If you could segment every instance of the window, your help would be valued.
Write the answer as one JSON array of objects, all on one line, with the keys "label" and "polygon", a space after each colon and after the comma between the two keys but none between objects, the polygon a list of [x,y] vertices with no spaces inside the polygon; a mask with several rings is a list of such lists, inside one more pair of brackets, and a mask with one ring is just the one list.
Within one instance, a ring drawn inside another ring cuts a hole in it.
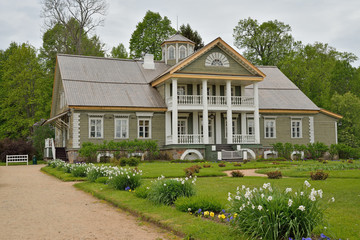
[{"label": "window", "polygon": [[292,119],[291,122],[291,137],[294,138],[302,138],[302,120],[300,119]]},{"label": "window", "polygon": [[178,122],[178,135],[182,135],[187,134],[187,119],[179,119]]},{"label": "window", "polygon": [[254,119],[247,119],[247,132],[248,130],[247,134],[250,135],[254,135]]},{"label": "window", "polygon": [[119,116],[115,116],[114,120],[115,122],[115,138],[124,139],[130,138],[129,137],[129,120],[127,115],[117,115]]},{"label": "window", "polygon": [[[237,121],[238,120],[234,119],[232,121],[232,132],[233,136],[235,134],[237,134]],[[227,120],[225,117],[225,138],[227,138]]]},{"label": "window", "polygon": [[265,138],[276,138],[276,123],[275,119],[265,119],[264,122],[264,134]]},{"label": "window", "polygon": [[177,90],[177,95],[186,95],[187,89],[186,85],[178,85]]},{"label": "window", "polygon": [[103,118],[102,116],[100,117],[90,117],[89,120],[89,138],[103,138]]},{"label": "window", "polygon": [[169,46],[168,51],[168,59],[175,59],[175,48],[173,46]]},{"label": "window", "polygon": [[179,51],[179,58],[182,59],[186,57],[186,50],[185,46],[180,46]]},{"label": "window", "polygon": [[151,119],[149,118],[139,118],[138,121],[138,138],[151,138]]}]

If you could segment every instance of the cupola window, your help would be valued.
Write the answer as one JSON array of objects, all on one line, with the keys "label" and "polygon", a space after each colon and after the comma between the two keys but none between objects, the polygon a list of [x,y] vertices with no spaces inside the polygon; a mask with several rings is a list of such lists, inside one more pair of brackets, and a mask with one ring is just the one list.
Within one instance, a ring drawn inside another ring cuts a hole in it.
[{"label": "cupola window", "polygon": [[179,58],[182,59],[186,57],[186,50],[185,46],[180,46],[179,51]]},{"label": "cupola window", "polygon": [[175,48],[173,46],[169,46],[168,51],[168,57],[169,55],[168,59],[175,59]]}]

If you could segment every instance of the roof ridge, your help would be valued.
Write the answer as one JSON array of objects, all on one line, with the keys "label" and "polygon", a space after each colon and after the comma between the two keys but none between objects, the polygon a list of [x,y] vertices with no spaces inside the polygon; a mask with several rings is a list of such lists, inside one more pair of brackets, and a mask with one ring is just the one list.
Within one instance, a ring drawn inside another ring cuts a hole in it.
[{"label": "roof ridge", "polygon": [[[82,58],[94,59],[109,60],[121,61],[136,62],[142,62],[145,60],[143,59],[133,59],[115,58],[109,57],[91,56],[82,55],[68,54],[58,53],[57,56],[71,57]],[[164,63],[164,61],[158,60],[153,61],[156,63]]]},{"label": "roof ridge", "polygon": [[116,82],[109,82],[97,81],[83,80],[67,79],[61,79],[64,81],[80,82],[96,83],[100,83],[100,84],[104,83],[109,84],[122,84],[137,85],[149,85],[149,83],[132,83]]}]

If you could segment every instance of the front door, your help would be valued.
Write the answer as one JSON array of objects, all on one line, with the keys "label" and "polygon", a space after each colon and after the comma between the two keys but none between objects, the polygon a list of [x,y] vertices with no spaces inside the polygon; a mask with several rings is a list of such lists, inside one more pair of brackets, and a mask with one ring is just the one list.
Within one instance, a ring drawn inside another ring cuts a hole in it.
[{"label": "front door", "polygon": [[[208,124],[209,140],[209,144],[213,144],[215,143],[214,138],[214,120],[213,118],[209,118],[208,120]],[[203,122],[201,118],[201,134],[203,134],[203,128],[202,124]]]}]

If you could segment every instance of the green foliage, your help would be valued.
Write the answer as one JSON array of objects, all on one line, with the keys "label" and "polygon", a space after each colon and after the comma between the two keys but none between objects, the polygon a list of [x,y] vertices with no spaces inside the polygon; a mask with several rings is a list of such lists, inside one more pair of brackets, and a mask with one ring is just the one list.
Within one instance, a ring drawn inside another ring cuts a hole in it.
[{"label": "green foliage", "polygon": [[150,189],[148,193],[147,199],[157,204],[169,205],[174,203],[177,198],[181,197],[189,197],[195,195],[195,189],[193,183],[188,180],[176,179],[159,179],[151,185]]},{"label": "green foliage", "polygon": [[91,165],[87,167],[87,174],[86,172],[87,177],[90,182],[95,182],[98,178],[103,177],[105,177],[106,171],[104,170],[108,169],[108,167],[100,166],[95,166],[91,164]]},{"label": "green foliage", "polygon": [[52,82],[48,82],[45,77],[44,69],[39,59],[36,54],[36,49],[32,46],[26,43],[19,45],[13,43],[10,47],[4,54],[5,60],[1,61],[0,99],[0,139],[8,137],[13,139],[20,138],[25,139],[30,136],[34,124],[43,118],[48,117],[50,112],[51,92],[51,86]]},{"label": "green foliage", "polygon": [[231,172],[232,177],[244,177],[244,175],[241,171],[237,170]]},{"label": "green foliage", "polygon": [[139,165],[140,161],[140,159],[136,157],[131,157],[127,160],[127,164],[132,167],[135,167]]},{"label": "green foliage", "polygon": [[109,185],[118,190],[133,190],[141,185],[141,173],[133,170],[127,169],[117,169],[119,170],[115,170],[109,177],[108,181]]},{"label": "green foliage", "polygon": [[293,47],[294,41],[290,33],[291,31],[291,27],[277,20],[265,22],[259,24],[257,20],[254,20],[249,17],[248,19],[244,19],[239,21],[237,26],[234,29],[233,38],[234,36],[234,45],[240,49],[244,49],[243,55],[254,64],[263,65],[275,65],[289,53]]},{"label": "green foliage", "polygon": [[114,58],[126,59],[128,58],[128,54],[125,47],[121,42],[117,47],[113,47],[111,51],[111,57]]},{"label": "green foliage", "polygon": [[145,199],[147,198],[149,191],[150,188],[147,186],[141,185],[141,186],[135,189],[135,193],[136,197],[142,198]]},{"label": "green foliage", "polygon": [[124,158],[120,158],[119,161],[119,165],[123,167],[124,166],[126,166],[127,162],[127,158],[123,157]]},{"label": "green foliage", "polygon": [[87,166],[86,164],[82,164],[76,163],[77,164],[73,164],[71,168],[71,172],[74,177],[86,177],[87,175]]},{"label": "green foliage", "polygon": [[307,146],[307,152],[309,156],[307,156],[311,159],[318,159],[324,155],[324,153],[328,151],[329,150],[328,146],[323,143],[319,142],[314,142],[316,143],[309,143]]},{"label": "green foliage", "polygon": [[323,223],[324,209],[320,204],[320,199],[323,194],[321,190],[317,191],[314,189],[310,191],[310,184],[305,182],[307,187],[293,192],[291,188],[288,188],[284,191],[271,187],[270,183],[264,184],[261,189],[249,189],[244,186],[237,189],[237,193],[229,196],[230,205],[228,211],[234,214],[231,223],[235,228],[247,235],[252,239],[257,239],[259,238],[272,240],[293,238],[298,239],[305,237],[311,236],[313,229]]},{"label": "green foliage", "polygon": [[132,34],[130,41],[130,53],[131,57],[138,58],[142,57],[145,53],[153,54],[155,60],[161,60],[162,56],[161,47],[161,43],[172,35],[176,33],[175,29],[171,28],[171,22],[166,16],[162,18],[159,13],[156,13],[148,10],[145,16],[142,21],[138,23],[135,30]]},{"label": "green foliage", "polygon": [[183,25],[185,24],[181,25],[179,29],[181,35],[187,38],[195,43],[195,47],[194,49],[195,51],[203,47],[204,46],[204,42],[203,42],[201,37],[199,33],[198,32],[193,30],[189,24],[185,25]]},{"label": "green foliage", "polygon": [[284,144],[280,142],[277,143],[273,144],[272,144],[274,151],[278,152],[278,157],[284,158],[288,160],[291,159],[291,153],[292,153],[294,149],[291,143],[286,143]]},{"label": "green foliage", "polygon": [[86,158],[88,162],[95,162],[95,161],[97,157],[98,146],[96,144],[89,142],[84,142],[79,150],[79,155]]},{"label": "green foliage", "polygon": [[32,157],[35,152],[35,150],[32,145],[32,143],[21,139],[17,140],[15,140],[6,138],[1,140],[0,141],[0,162],[5,162],[6,160],[6,155],[29,155],[29,161],[31,161]]},{"label": "green foliage", "polygon": [[[178,198],[175,202],[174,204],[177,210],[184,212],[193,212],[193,213],[199,210],[200,208],[203,212],[205,211],[220,212],[223,208],[222,204],[212,196],[205,196],[201,195],[203,196],[182,197]],[[188,210],[191,209],[190,211]]]},{"label": "green foliage", "polygon": [[272,172],[267,172],[266,175],[267,175],[269,179],[278,179],[282,178],[282,174],[281,171],[270,171]]},{"label": "green foliage", "polygon": [[326,180],[328,178],[329,174],[324,172],[323,170],[318,170],[315,172],[311,172],[310,175],[311,180]]},{"label": "green foliage", "polygon": [[43,154],[45,146],[45,139],[50,138],[54,138],[55,136],[54,127],[53,127],[49,124],[47,125],[34,127],[34,131],[32,135],[32,139],[33,145],[36,150],[36,155],[38,159],[43,159]]}]

